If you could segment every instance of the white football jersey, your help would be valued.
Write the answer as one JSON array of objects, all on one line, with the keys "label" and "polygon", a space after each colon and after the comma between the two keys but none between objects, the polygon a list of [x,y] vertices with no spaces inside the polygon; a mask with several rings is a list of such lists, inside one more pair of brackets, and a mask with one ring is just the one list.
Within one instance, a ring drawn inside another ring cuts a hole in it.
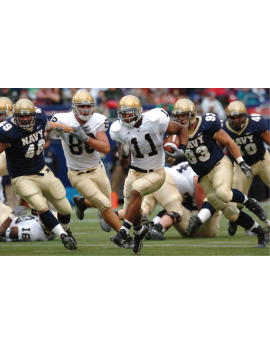
[{"label": "white football jersey", "polygon": [[137,128],[133,127],[129,128],[122,126],[119,121],[115,121],[110,128],[110,135],[113,141],[120,142],[124,138],[128,138],[129,147],[131,155],[131,165],[146,170],[164,168],[165,154],[163,148],[163,135],[166,131],[170,120],[169,116],[166,111],[160,108],[156,108],[143,114],[141,127]]},{"label": "white football jersey", "polygon": [[167,168],[167,166],[165,169],[173,178],[176,184],[176,186],[180,194],[183,198],[187,198],[191,197],[193,206],[196,206],[195,193],[195,187],[193,179],[194,176],[198,176],[196,174],[191,167],[188,162],[183,162],[171,168]]},{"label": "white football jersey", "polygon": [[[33,216],[22,217],[18,217],[14,218],[10,225],[10,227],[6,230],[6,234],[10,232],[10,228],[14,226],[18,227],[18,241],[45,241],[52,240],[57,236],[53,235],[50,235],[45,233],[40,225],[38,217],[31,215]],[[14,241],[14,240],[7,238],[8,241]]]},{"label": "white football jersey", "polygon": [[[68,168],[72,170],[85,170],[92,167],[97,166],[100,160],[100,153],[91,148],[90,146],[78,141],[77,139],[71,136],[67,132],[61,135],[62,144],[67,163]],[[96,134],[102,131],[106,132],[108,128],[108,121],[106,116],[96,113],[94,113],[84,125],[88,127],[88,136],[95,138]],[[70,113],[55,114],[51,121],[76,127],[81,126],[72,112],[68,112]]]}]

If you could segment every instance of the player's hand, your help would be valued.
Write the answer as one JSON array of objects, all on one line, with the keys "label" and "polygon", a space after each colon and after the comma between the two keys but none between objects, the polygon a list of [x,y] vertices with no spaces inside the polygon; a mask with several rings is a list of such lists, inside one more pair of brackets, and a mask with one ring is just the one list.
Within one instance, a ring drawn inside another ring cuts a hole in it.
[{"label": "player's hand", "polygon": [[27,207],[21,206],[16,206],[18,207],[14,208],[12,212],[10,213],[13,214],[16,216],[25,216],[27,214],[26,209],[27,211]]},{"label": "player's hand", "polygon": [[59,127],[55,127],[53,131],[55,131],[55,132],[58,136],[64,133],[64,128]]},{"label": "player's hand", "polygon": [[80,141],[85,142],[83,143],[87,143],[89,138],[88,135],[87,135],[82,127],[71,127],[73,128],[75,132],[69,132],[69,135],[75,138]]},{"label": "player's hand", "polygon": [[170,145],[170,148],[174,150],[174,153],[169,153],[171,152],[166,151],[166,155],[173,158],[178,159],[176,158],[181,158],[183,157],[185,153],[182,149],[178,149],[175,145],[171,144],[173,145]]},{"label": "player's hand", "polygon": [[240,165],[239,163],[241,169],[247,178],[252,178],[253,173],[251,168],[243,161],[241,163],[240,161]]},{"label": "player's hand", "polygon": [[129,155],[129,144],[127,138],[121,145],[121,154],[124,159],[128,159],[127,158]]}]

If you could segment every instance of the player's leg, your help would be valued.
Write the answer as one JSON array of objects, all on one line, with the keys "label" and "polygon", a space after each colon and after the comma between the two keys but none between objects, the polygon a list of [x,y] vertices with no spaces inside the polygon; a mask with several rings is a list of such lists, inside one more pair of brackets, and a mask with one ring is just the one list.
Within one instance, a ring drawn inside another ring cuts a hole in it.
[{"label": "player's leg", "polygon": [[12,211],[12,210],[9,206],[5,205],[1,200],[0,203],[0,227],[2,224],[10,214]]},{"label": "player's leg", "polygon": [[[66,248],[71,250],[76,249],[76,245],[73,239],[65,232],[60,224],[56,218],[52,214],[49,210],[48,206],[43,194],[42,195],[41,187],[44,182],[48,189],[55,187],[57,196],[60,189],[54,182],[52,187],[49,182],[51,175],[48,179],[44,172],[44,176],[23,176],[12,179],[12,185],[17,194],[19,195],[37,210],[40,216],[41,220],[47,228],[61,239],[63,244]],[[64,189],[64,193],[65,195],[65,190],[63,186],[62,187]]]},{"label": "player's leg", "polygon": [[[219,229],[220,222],[222,213],[221,211],[216,211],[212,216],[205,221],[204,222],[199,228],[195,235],[192,237],[215,237]],[[199,216],[202,217],[202,216],[203,215]]]},{"label": "player's leg", "polygon": [[8,175],[7,166],[5,151],[4,153],[3,151],[0,155],[0,176],[3,176]]}]

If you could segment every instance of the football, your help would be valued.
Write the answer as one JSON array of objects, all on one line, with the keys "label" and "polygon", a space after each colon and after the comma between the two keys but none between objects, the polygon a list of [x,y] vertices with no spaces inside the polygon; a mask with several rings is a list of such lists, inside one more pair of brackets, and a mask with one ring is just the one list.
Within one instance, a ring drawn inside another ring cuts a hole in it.
[{"label": "football", "polygon": [[[171,145],[175,145],[178,149],[180,146],[180,140],[178,136],[176,135],[168,135],[164,140],[163,145],[164,151],[166,151],[172,153],[174,152],[173,149],[170,148]],[[167,157],[169,158],[164,161],[169,164],[173,164],[175,161],[175,159],[171,157]]]}]

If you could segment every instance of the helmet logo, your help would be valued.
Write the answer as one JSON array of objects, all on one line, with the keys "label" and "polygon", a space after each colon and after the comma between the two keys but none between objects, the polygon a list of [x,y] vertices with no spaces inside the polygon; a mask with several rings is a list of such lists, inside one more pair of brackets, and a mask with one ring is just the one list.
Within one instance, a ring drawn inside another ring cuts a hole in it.
[{"label": "helmet logo", "polygon": [[82,102],[82,105],[89,105],[92,103],[88,100],[82,100],[81,104]]},{"label": "helmet logo", "polygon": [[21,115],[29,115],[30,113],[30,111],[28,110],[21,110]]},{"label": "helmet logo", "polygon": [[129,110],[129,105],[125,105],[127,106],[121,106],[121,110]]}]

